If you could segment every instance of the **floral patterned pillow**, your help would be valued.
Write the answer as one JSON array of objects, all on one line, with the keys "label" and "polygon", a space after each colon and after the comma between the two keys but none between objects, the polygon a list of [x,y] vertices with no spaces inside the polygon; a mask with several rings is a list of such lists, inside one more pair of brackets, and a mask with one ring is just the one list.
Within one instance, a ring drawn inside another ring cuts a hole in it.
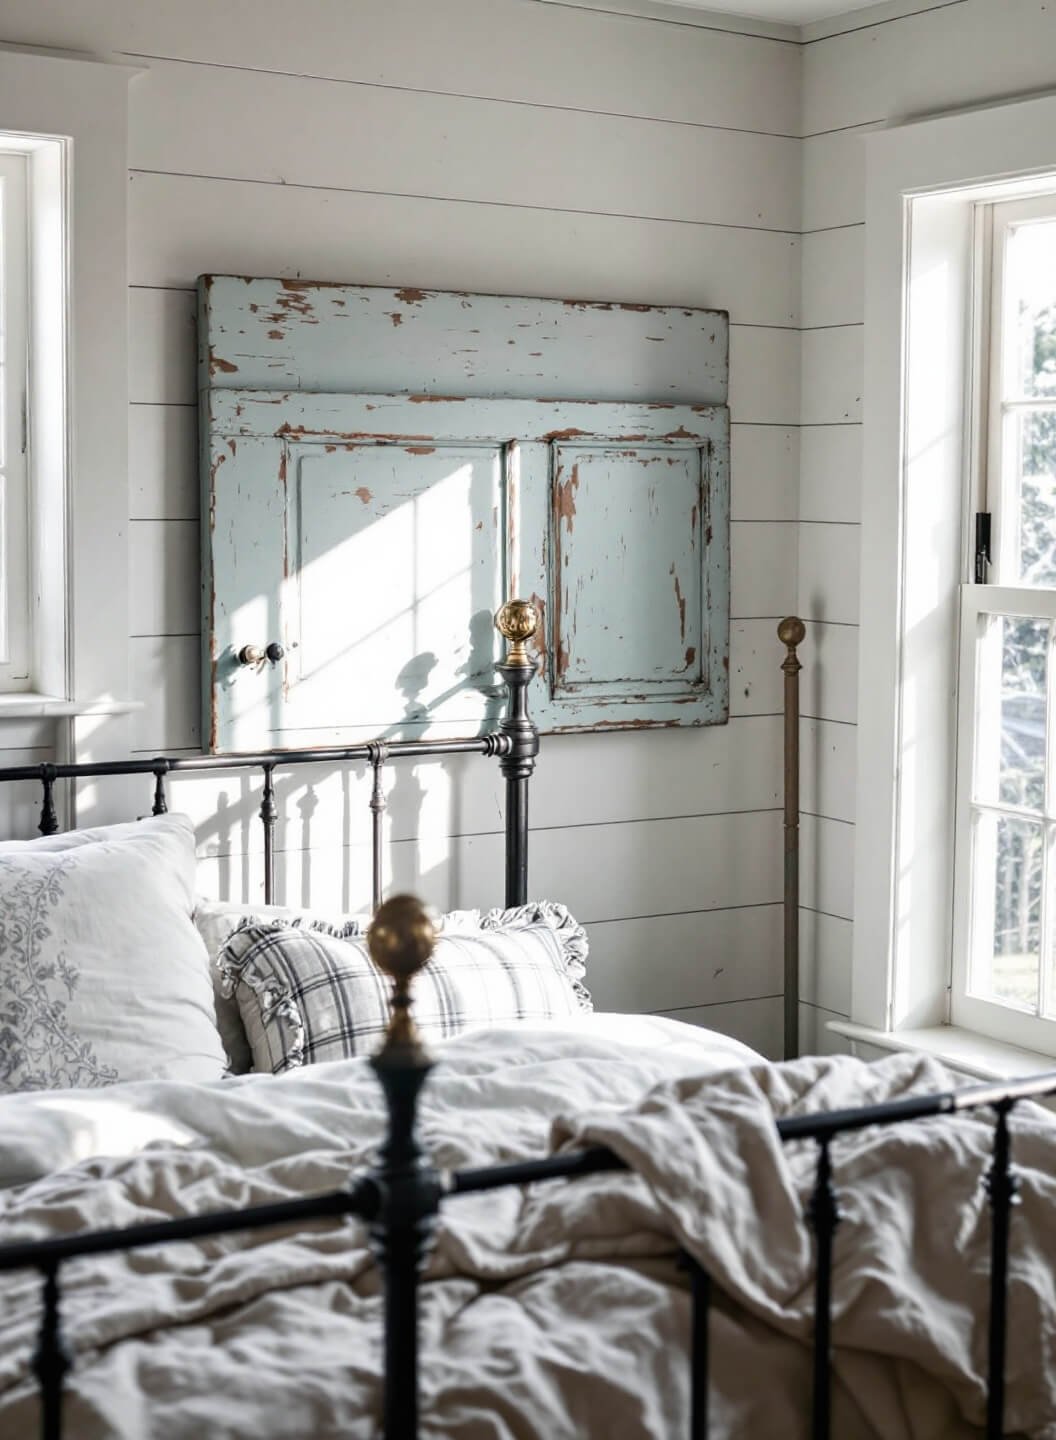
[{"label": "floral patterned pillow", "polygon": [[216,1025],[206,949],[192,922],[195,863],[193,827],[186,816],[165,815],[136,822],[31,841],[0,843],[0,1092],[95,1086],[141,1078],[219,1079],[225,1071],[225,1055]]}]

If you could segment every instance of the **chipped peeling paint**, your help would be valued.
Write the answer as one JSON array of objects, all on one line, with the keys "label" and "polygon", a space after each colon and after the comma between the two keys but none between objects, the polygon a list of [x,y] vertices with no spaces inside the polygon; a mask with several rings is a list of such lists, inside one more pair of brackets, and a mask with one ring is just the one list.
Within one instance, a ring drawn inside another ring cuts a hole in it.
[{"label": "chipped peeling paint", "polygon": [[[335,745],[375,735],[384,715],[402,736],[476,734],[491,727],[492,685],[480,682],[498,651],[489,615],[511,591],[530,596],[540,616],[529,652],[541,675],[532,698],[533,715],[546,731],[623,730],[717,723],[728,714],[729,430],[725,399],[725,317],[708,312],[607,302],[559,302],[282,281],[215,279],[202,285],[203,342],[200,387],[211,523],[207,537],[215,592],[206,599],[208,728],[215,749],[254,748],[323,729]],[[390,655],[372,673],[363,658],[375,644],[368,594],[357,597],[367,555],[418,614],[431,649]],[[438,504],[455,540],[467,585],[427,583],[411,554],[425,555]],[[284,642],[288,660],[274,672],[242,673],[228,663],[242,643]],[[333,605],[335,576],[347,576],[347,603]]]}]

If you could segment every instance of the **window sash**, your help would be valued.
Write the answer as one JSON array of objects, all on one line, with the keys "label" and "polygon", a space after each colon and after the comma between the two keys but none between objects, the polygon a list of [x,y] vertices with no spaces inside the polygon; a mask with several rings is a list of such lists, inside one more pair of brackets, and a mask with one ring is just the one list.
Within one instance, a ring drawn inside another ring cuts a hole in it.
[{"label": "window sash", "polygon": [[[965,584],[961,592],[955,845],[955,901],[950,1016],[952,1024],[984,1033],[1011,1044],[1056,1054],[1056,1019],[1045,1017],[1044,1010],[1056,1011],[1056,589]],[[993,722],[993,688],[988,689],[990,717],[980,703],[980,690],[993,684],[987,639],[982,638],[984,623],[992,617],[1033,618],[1050,623],[1047,674],[1044,802],[1039,812],[1027,811],[994,797],[978,798],[975,785],[976,756],[981,744],[987,746],[986,721]],[[980,886],[992,887],[992,878],[979,863],[980,818],[985,815],[1028,821],[1040,828],[1043,840],[1038,1004],[1034,1012],[972,993],[972,961],[982,938],[973,933],[980,911]],[[980,741],[980,720],[985,730]]]},{"label": "window sash", "polygon": [[31,635],[29,466],[27,410],[30,263],[29,259],[28,160],[25,154],[0,151],[0,693],[29,689],[30,681]]},{"label": "window sash", "polygon": [[989,578],[996,584],[1022,585],[1018,567],[1020,499],[1017,470],[1012,458],[1013,436],[1010,421],[1015,417],[1056,410],[1056,396],[1025,396],[1013,392],[1009,362],[1015,331],[1006,322],[1007,247],[1010,235],[1016,227],[1038,221],[1056,221],[1056,194],[1044,194],[986,205],[985,255],[988,281],[987,352],[979,380],[985,379],[987,392],[980,407],[986,414],[986,441],[984,449],[984,506],[992,515],[992,564]]}]

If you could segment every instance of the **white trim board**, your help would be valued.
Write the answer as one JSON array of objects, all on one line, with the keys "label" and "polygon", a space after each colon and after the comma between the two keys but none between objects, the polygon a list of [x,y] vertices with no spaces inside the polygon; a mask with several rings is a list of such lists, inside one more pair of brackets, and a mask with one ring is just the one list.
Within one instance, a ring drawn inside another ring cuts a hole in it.
[{"label": "white trim board", "polygon": [[[69,218],[66,261],[71,297],[66,335],[68,436],[65,459],[68,525],[68,639],[70,659],[65,694],[79,696],[79,714],[128,694],[127,419],[127,118],[129,82],[138,69],[5,47],[0,50],[0,130],[61,141],[66,151]],[[62,744],[80,762],[128,752],[127,721],[100,713],[69,721],[72,733]],[[83,819],[98,818],[89,801]]]},{"label": "white trim board", "polygon": [[807,22],[782,22],[753,15],[700,8],[689,0],[529,0],[529,3],[541,3],[596,11],[704,29],[727,31],[751,37],[767,38],[794,44],[807,44],[936,9],[962,4],[967,0],[890,0]]},{"label": "white trim board", "polygon": [[800,38],[803,43],[808,44],[832,38],[858,30],[911,17],[931,10],[949,8],[966,3],[966,0],[886,0],[880,3],[804,24],[800,28]]},{"label": "white trim board", "polygon": [[767,38],[794,44],[800,43],[800,28],[797,24],[781,23],[750,16],[703,9],[674,0],[528,0],[528,3],[545,4],[588,10],[696,28],[725,31],[752,37]]},{"label": "white trim board", "polygon": [[[1049,96],[924,121],[867,135],[864,461],[862,503],[860,675],[858,688],[859,754],[852,1021],[883,1031],[942,1022],[950,956],[953,714],[956,677],[956,605],[962,565],[961,526],[964,488],[965,380],[972,204],[1014,181],[1025,190],[1033,178],[1056,170],[1056,97]],[[921,383],[905,380],[909,326],[930,339],[930,348],[912,356]]]}]

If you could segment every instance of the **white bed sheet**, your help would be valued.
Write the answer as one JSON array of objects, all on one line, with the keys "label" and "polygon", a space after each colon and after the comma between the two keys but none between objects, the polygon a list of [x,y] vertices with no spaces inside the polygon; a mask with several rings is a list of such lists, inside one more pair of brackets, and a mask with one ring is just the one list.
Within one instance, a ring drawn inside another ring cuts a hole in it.
[{"label": "white bed sheet", "polygon": [[[96,1157],[131,1157],[154,1145],[166,1149],[209,1142],[195,1125],[198,1091],[226,1093],[238,1084],[309,1083],[330,1066],[309,1068],[283,1076],[238,1076],[198,1087],[162,1082],[142,1082],[97,1088],[0,1096],[0,1190]],[[484,1026],[469,1027],[461,1037],[433,1047],[438,1061],[457,1060],[468,1049],[473,1055],[489,1045],[530,1055],[534,1036],[549,1037],[562,1034],[664,1055],[658,1070],[652,1062],[641,1076],[722,1069],[762,1059],[746,1045],[720,1033],[659,1016],[594,1012],[505,1030]],[[366,1085],[374,1086],[364,1059],[345,1062],[351,1076],[363,1071]]]}]

